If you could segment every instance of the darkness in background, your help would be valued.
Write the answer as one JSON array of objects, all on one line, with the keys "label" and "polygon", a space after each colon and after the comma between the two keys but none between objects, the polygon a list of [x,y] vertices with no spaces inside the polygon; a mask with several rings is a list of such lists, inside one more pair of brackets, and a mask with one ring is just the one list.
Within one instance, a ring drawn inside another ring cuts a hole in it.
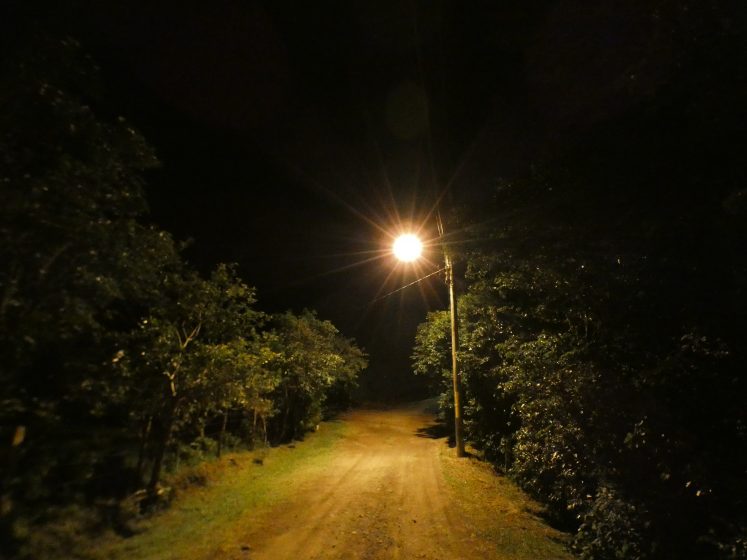
[{"label": "darkness in background", "polygon": [[[416,272],[384,258],[362,263],[374,251],[385,250],[389,240],[374,224],[392,232],[400,222],[421,223],[442,193],[448,205],[480,206],[492,196],[496,182],[533,174],[535,162],[562,161],[565,155],[586,146],[604,162],[617,153],[620,180],[593,185],[597,192],[650,187],[652,177],[672,171],[685,138],[701,136],[700,131],[734,130],[737,115],[720,114],[713,100],[730,87],[736,96],[743,81],[740,53],[724,58],[723,67],[706,71],[710,61],[692,63],[693,53],[712,50],[719,36],[744,24],[734,2],[611,2],[595,7],[579,0],[507,2],[304,2],[219,0],[207,3],[72,0],[65,3],[11,1],[4,23],[6,42],[22,39],[38,27],[75,35],[101,64],[106,90],[97,110],[127,116],[154,146],[163,165],[148,178],[152,220],[182,239],[194,239],[186,254],[199,269],[208,270],[219,261],[236,261],[246,282],[256,286],[263,310],[314,308],[370,351],[372,364],[364,383],[378,395],[404,393],[411,383],[409,359],[415,328],[428,310],[445,309],[448,301],[439,275],[376,303],[371,300],[417,278]],[[735,136],[727,133],[713,137],[702,167],[735,155]],[[630,118],[635,117],[617,140],[604,136],[606,124]],[[665,209],[670,187],[637,200]],[[656,128],[675,121],[680,125],[667,136]],[[697,121],[710,113],[723,122]],[[669,105],[671,115],[651,117]],[[681,192],[682,204],[694,202]],[[686,76],[694,65],[702,72]],[[595,181],[605,173],[589,173]]]}]

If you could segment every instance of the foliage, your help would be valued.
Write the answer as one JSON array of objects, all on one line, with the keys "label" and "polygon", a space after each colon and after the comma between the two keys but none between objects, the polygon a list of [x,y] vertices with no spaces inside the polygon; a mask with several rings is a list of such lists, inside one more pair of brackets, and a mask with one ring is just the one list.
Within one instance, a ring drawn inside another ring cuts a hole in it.
[{"label": "foliage", "polygon": [[276,348],[278,355],[278,365],[281,371],[281,381],[273,395],[273,401],[277,404],[279,418],[274,427],[274,438],[281,440],[298,437],[318,424],[322,417],[322,409],[328,394],[338,388],[349,393],[359,372],[367,366],[364,353],[349,341],[340,336],[336,328],[329,322],[318,319],[314,313],[307,310],[298,316],[289,312],[275,316],[273,322],[277,331]]},{"label": "foliage", "polygon": [[[716,24],[724,14],[722,2],[707,2],[697,17],[675,2],[669,5],[681,18],[664,11],[658,14],[681,40],[674,54],[680,65],[656,94],[602,118],[570,137],[563,149],[540,157],[525,171],[498,183],[490,201],[485,200],[458,224],[446,228],[473,242],[461,244],[468,288],[459,299],[461,334],[459,354],[464,384],[467,436],[546,505],[550,516],[576,530],[575,548],[583,558],[733,558],[743,554],[747,456],[744,361],[746,273],[743,256],[747,243],[742,194],[743,161],[725,148],[744,109],[733,85],[744,78],[728,69],[743,66],[743,50],[736,48],[741,31]],[[442,394],[450,401],[447,329],[443,315],[431,314],[419,329],[413,358],[415,371],[440,381]],[[706,26],[714,26],[708,50],[694,47]]]},{"label": "foliage", "polygon": [[[277,440],[300,437],[319,422],[329,393],[344,405],[358,373],[366,366],[365,354],[327,322],[307,311],[299,316],[289,312],[269,322],[257,308],[255,290],[242,281],[235,266],[219,264],[209,277],[202,277],[185,263],[169,233],[147,224],[143,173],[158,163],[144,139],[121,117],[110,118],[96,107],[96,68],[72,39],[59,42],[43,39],[39,48],[12,57],[0,79],[0,189],[4,203],[0,213],[0,371],[0,433],[3,443],[0,501],[0,538],[5,552],[22,554],[24,541],[40,526],[50,527],[50,550],[69,536],[61,513],[69,506],[89,512],[132,509],[132,493],[147,484],[147,491],[135,495],[154,501],[165,494],[160,483],[164,469],[175,469],[181,460],[192,464],[243,442],[246,446],[264,445],[272,432]],[[102,513],[103,522],[121,517]]]},{"label": "foliage", "polygon": [[107,445],[116,440],[117,413],[107,405],[117,386],[96,382],[108,375],[117,342],[142,311],[159,302],[161,287],[183,268],[171,236],[139,221],[146,208],[141,173],[157,163],[144,139],[122,119],[101,121],[80,94],[96,71],[73,40],[65,40],[53,47],[10,59],[1,80],[0,128],[3,157],[0,173],[3,204],[1,222],[0,257],[5,265],[0,272],[0,353],[2,388],[0,403],[3,441],[10,441],[12,433],[19,434],[17,445],[3,452],[7,460],[3,475],[3,510],[13,509],[14,498],[23,497],[27,505],[50,500],[64,502],[69,496],[94,492],[101,482],[103,464],[116,465],[122,458]]},{"label": "foliage", "polygon": [[645,509],[630,503],[619,497],[613,489],[601,485],[592,505],[584,515],[578,531],[575,550],[583,560],[606,558],[617,560],[636,560],[647,556],[640,545],[648,540],[643,534],[650,525],[650,518]]},{"label": "foliage", "polygon": [[[464,388],[466,432],[498,465],[505,467],[528,490],[549,505],[549,513],[567,525],[579,524],[575,549],[585,558],[666,558],[696,550],[704,557],[718,557],[718,551],[738,530],[739,496],[744,488],[740,473],[744,466],[744,413],[740,406],[743,384],[737,374],[736,348],[727,346],[724,336],[690,327],[684,333],[671,324],[671,310],[656,317],[654,301],[647,306],[649,313],[638,314],[641,287],[652,274],[631,265],[626,271],[602,258],[581,265],[574,259],[523,258],[498,252],[474,254],[469,263],[470,294],[460,297],[460,362]],[[441,381],[444,400],[451,403],[447,314],[431,313],[418,330],[414,355],[415,371]],[[692,536],[672,541],[669,535]]]}]

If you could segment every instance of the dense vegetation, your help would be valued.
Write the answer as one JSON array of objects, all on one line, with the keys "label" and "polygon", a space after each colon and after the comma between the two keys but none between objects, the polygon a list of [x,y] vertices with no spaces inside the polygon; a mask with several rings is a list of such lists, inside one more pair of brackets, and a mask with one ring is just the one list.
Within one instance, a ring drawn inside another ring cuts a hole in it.
[{"label": "dense vegetation", "polygon": [[147,223],[143,173],[158,163],[144,139],[121,117],[96,114],[96,68],[73,40],[45,44],[6,62],[0,82],[0,262],[0,436],[3,442],[0,529],[3,552],[8,552],[38,524],[50,522],[70,503],[116,509],[120,499],[143,487],[144,502],[160,500],[163,469],[221,454],[226,447],[249,447],[298,438],[318,423],[328,406],[344,406],[358,373],[366,366],[365,354],[328,323],[309,311],[268,316],[256,308],[255,291],[242,281],[234,267],[221,264],[206,278],[188,266],[170,235]]},{"label": "dense vegetation", "polygon": [[[574,134],[566,147],[538,160],[524,176],[498,183],[492,205],[453,225],[454,241],[460,241],[467,285],[460,299],[460,357],[466,396],[465,415],[468,438],[545,504],[553,518],[576,530],[575,549],[585,559],[692,558],[747,558],[747,406],[747,380],[744,376],[747,304],[747,222],[742,155],[732,148],[743,143],[744,106],[739,93],[745,88],[743,30],[712,2],[693,15],[671,6],[679,19],[663,20],[676,40],[675,64],[665,83]],[[447,312],[433,312],[419,329],[414,354],[415,371],[440,381],[445,409],[452,403]]]}]

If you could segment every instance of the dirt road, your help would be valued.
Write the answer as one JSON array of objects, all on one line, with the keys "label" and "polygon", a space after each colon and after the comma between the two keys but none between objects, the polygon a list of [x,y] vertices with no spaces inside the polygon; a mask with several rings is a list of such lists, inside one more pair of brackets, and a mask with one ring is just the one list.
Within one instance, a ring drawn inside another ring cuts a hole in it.
[{"label": "dirt road", "polygon": [[[526,502],[508,482],[502,482],[475,460],[454,458],[444,439],[433,437],[434,415],[425,411],[425,402],[387,410],[358,410],[345,416],[344,421],[349,424],[349,435],[333,449],[334,458],[324,473],[298,481],[289,499],[277,505],[242,537],[242,541],[250,544],[236,558],[271,560],[288,559],[401,559],[558,558],[566,556],[556,539],[562,538],[526,510]],[[516,493],[515,500],[506,497],[506,491]]]}]

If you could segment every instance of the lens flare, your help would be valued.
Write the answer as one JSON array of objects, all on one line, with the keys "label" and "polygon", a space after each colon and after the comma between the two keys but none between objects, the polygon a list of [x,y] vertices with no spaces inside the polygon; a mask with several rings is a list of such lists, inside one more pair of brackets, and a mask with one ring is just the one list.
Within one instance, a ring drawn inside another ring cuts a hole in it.
[{"label": "lens flare", "polygon": [[412,234],[405,234],[398,237],[395,241],[393,247],[393,252],[398,259],[405,262],[413,262],[421,256],[423,247],[421,242],[418,237]]}]

